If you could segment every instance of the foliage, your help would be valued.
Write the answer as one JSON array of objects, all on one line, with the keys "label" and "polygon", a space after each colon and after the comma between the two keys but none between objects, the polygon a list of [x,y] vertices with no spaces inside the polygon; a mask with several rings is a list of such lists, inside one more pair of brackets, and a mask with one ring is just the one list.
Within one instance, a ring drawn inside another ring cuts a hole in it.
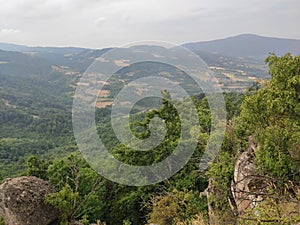
[{"label": "foliage", "polygon": [[41,159],[36,156],[32,156],[28,157],[26,165],[26,172],[25,170],[26,175],[30,176],[34,176],[42,179],[47,180],[48,178],[47,170],[49,166],[51,163]]},{"label": "foliage", "polygon": [[[208,221],[207,215],[204,215],[200,213],[195,216],[190,220],[186,220],[182,221],[176,223],[176,225],[205,225],[209,224]],[[218,224],[213,224],[216,225]]]},{"label": "foliage", "polygon": [[258,146],[255,151],[255,161],[257,172],[263,177],[270,179],[276,179],[276,183],[272,183],[276,188],[276,192],[269,194],[266,200],[256,208],[247,214],[248,222],[243,221],[241,224],[257,224],[265,219],[276,224],[286,220],[272,220],[272,217],[277,218],[284,215],[280,208],[284,201],[277,201],[289,193],[283,190],[287,182],[299,182],[299,176],[300,166],[299,162],[300,156],[299,146],[300,142],[300,115],[299,111],[300,95],[300,56],[293,57],[289,53],[281,57],[272,54],[265,60],[269,65],[269,71],[272,78],[268,81],[255,84],[246,94],[241,105],[241,110],[230,105],[235,101],[240,102],[239,98],[235,99],[230,99],[230,95],[225,97],[230,101],[225,105],[234,112],[241,112],[237,117],[231,117],[232,113],[229,113],[227,129],[222,148],[216,161],[212,164],[208,173],[213,185],[213,198],[210,199],[211,203],[214,208],[218,218],[219,222],[223,222],[233,214],[230,205],[230,199],[232,199],[231,189],[231,182],[233,178],[234,167],[234,163],[240,151],[244,151],[248,145],[248,136],[253,135],[258,143]]},{"label": "foliage", "polygon": [[[120,224],[125,221],[134,225],[146,223],[146,217],[153,209],[144,207],[145,203],[156,197],[159,198],[166,191],[172,193],[172,190],[177,189],[180,197],[185,199],[186,203],[184,208],[181,208],[182,215],[181,219],[188,218],[190,219],[200,211],[206,211],[206,201],[200,197],[199,193],[205,189],[207,182],[205,178],[201,177],[197,171],[207,138],[207,133],[210,128],[210,116],[206,99],[195,98],[194,100],[201,119],[201,124],[202,130],[200,134],[192,134],[199,135],[199,142],[194,155],[188,164],[178,173],[168,181],[163,182],[158,185],[154,185],[145,187],[129,187],[113,183],[102,178],[98,181],[99,177],[91,170],[85,161],[79,156],[73,154],[67,157],[57,161],[49,166],[47,172],[48,178],[58,191],[65,190],[66,184],[70,189],[70,194],[76,194],[74,199],[70,199],[72,207],[70,209],[68,219],[83,219],[83,216],[90,221],[96,221],[97,218],[110,224]],[[168,93],[164,93],[161,109],[154,111],[150,111],[143,115],[134,114],[131,123],[133,127],[144,126],[143,131],[147,131],[150,119],[157,115],[161,117],[165,120],[168,131],[165,139],[163,145],[159,146],[151,157],[142,157],[143,163],[151,163],[158,160],[168,154],[176,144],[179,132],[180,125],[177,112],[172,105]],[[137,153],[120,145],[112,144],[112,151],[117,157],[127,163],[135,163],[142,158],[136,156]],[[107,115],[110,113],[107,109],[97,110],[96,117],[99,123],[99,129],[106,129],[107,136],[105,137],[108,142],[113,143],[114,135],[109,133],[111,129],[108,125]],[[98,186],[93,189],[90,185],[97,181]],[[92,201],[88,200],[84,200],[88,195],[92,200],[94,195],[96,199]],[[139,134],[146,137],[148,134],[140,132]],[[184,110],[185,104],[181,103],[182,110]],[[61,196],[56,196],[58,203]],[[74,200],[79,208],[74,207]],[[38,167],[33,170],[40,171]],[[80,205],[79,202],[85,202]],[[92,190],[93,195],[90,194]]]},{"label": "foliage", "polygon": [[[238,224],[252,225],[259,224],[272,224],[276,225],[289,224],[296,224],[300,222],[300,202],[299,204],[300,196],[300,189],[291,199],[288,194],[284,196],[278,194],[278,192],[273,190],[273,194],[275,194],[276,198],[271,195],[267,197],[264,201],[260,203],[253,209],[248,209],[244,215],[240,216],[238,220]],[[272,188],[269,189],[272,190]]]},{"label": "foliage", "polygon": [[287,180],[296,178],[299,174],[300,167],[297,162],[300,158],[299,148],[300,138],[300,71],[300,56],[293,57],[289,54],[279,57],[273,54],[265,60],[269,65],[269,71],[272,77],[261,89],[252,93],[245,98],[242,105],[240,118],[238,118],[236,132],[240,140],[245,140],[247,136],[253,134],[260,144],[256,155],[256,162],[261,173]]},{"label": "foliage", "polygon": [[[174,150],[178,143],[178,139],[180,138],[180,133],[181,125],[178,113],[173,105],[170,94],[164,90],[161,95],[163,95],[161,107],[159,110],[151,110],[143,115],[134,115],[135,120],[132,121],[131,124],[132,129],[137,137],[143,139],[149,137],[150,133],[149,124],[152,119],[157,116],[164,120],[167,130],[166,136],[160,145],[150,151],[138,151],[131,149],[127,147],[122,144],[117,145],[112,151],[116,158],[126,163],[136,165],[149,165],[162,160],[165,158]],[[140,117],[140,120],[137,119]],[[138,146],[135,147],[138,148]]]},{"label": "foliage", "polygon": [[191,191],[177,191],[175,188],[173,191],[169,192],[164,195],[154,196],[152,199],[151,208],[152,210],[149,216],[148,223],[153,223],[157,224],[164,225],[174,224],[185,219],[192,219],[199,211],[203,210],[204,205],[203,204],[203,200]]},{"label": "foliage", "polygon": [[67,225],[69,221],[73,221],[74,219],[74,214],[73,216],[75,199],[77,198],[78,193],[74,193],[69,185],[65,185],[59,192],[47,195],[45,199],[46,203],[50,204],[56,207],[60,211],[61,215],[60,224],[63,225]]},{"label": "foliage", "polygon": [[66,215],[61,219],[70,221],[83,218],[95,221],[100,217],[104,199],[100,198],[99,194],[100,194],[102,189],[100,176],[95,171],[90,168],[83,158],[75,154],[72,154],[67,157],[54,163],[48,167],[48,177],[50,181],[59,192],[51,195],[52,204],[60,209],[60,207],[64,207],[62,212]]},{"label": "foliage", "polygon": [[0,217],[0,225],[5,225],[5,223],[3,217]]},{"label": "foliage", "polygon": [[5,66],[1,66],[0,77],[0,122],[1,126],[0,133],[0,164],[1,174],[5,177],[11,177],[16,175],[24,170],[27,156],[35,155],[47,158],[56,159],[52,157],[64,146],[72,143],[71,108],[72,99],[70,95],[72,78],[51,69],[51,65],[47,61],[41,57],[15,52],[7,52],[1,51],[0,54],[3,60],[9,62]]}]

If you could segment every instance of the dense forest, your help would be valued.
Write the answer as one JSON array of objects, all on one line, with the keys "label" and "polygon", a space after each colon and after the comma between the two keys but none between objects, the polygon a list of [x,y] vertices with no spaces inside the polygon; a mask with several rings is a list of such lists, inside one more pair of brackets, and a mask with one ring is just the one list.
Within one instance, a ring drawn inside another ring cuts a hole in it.
[{"label": "dense forest", "polygon": [[[0,101],[0,172],[2,178],[24,176],[34,176],[50,182],[57,192],[46,196],[45,201],[61,211],[60,225],[66,225],[74,221],[79,221],[84,224],[94,223],[112,225],[126,225],[157,224],[161,225],[214,224],[298,224],[300,219],[300,57],[288,54],[278,57],[272,53],[266,60],[271,78],[254,83],[246,93],[224,93],[227,113],[226,133],[219,154],[207,170],[199,172],[199,164],[211,131],[211,115],[207,98],[203,93],[190,98],[196,107],[200,125],[200,132],[196,134],[198,142],[195,152],[187,164],[176,174],[169,179],[154,185],[136,187],[118,184],[102,177],[89,166],[78,150],[72,133],[71,98],[72,88],[64,86],[67,81],[61,80],[52,84],[58,85],[57,92],[50,99],[40,92],[35,92],[33,96],[39,97],[39,102],[28,96],[17,97],[18,93],[6,97],[9,101]],[[128,148],[118,141],[111,127],[110,120],[111,106],[97,109],[95,115],[98,133],[104,141],[109,150],[117,159],[128,164],[145,165],[160,161],[172,152],[177,145],[181,127],[178,113],[172,105],[172,100],[167,91],[163,91],[160,109],[150,110],[140,113],[131,113],[131,127],[137,137],[143,139],[149,135],[149,121],[157,115],[166,122],[167,134],[162,143],[150,152],[138,152]],[[236,164],[240,157],[249,150],[251,144],[255,145],[249,153],[255,167],[255,173],[245,179],[255,180],[250,191],[241,194],[259,197],[255,204],[241,211],[235,200],[234,191],[237,185],[234,181]],[[20,80],[24,89],[30,89],[32,85]],[[0,76],[1,82],[15,82],[8,78]],[[46,78],[40,78],[35,81],[43,85]],[[179,105],[184,112],[186,104],[180,101]],[[5,90],[0,90],[2,96],[6,94]],[[52,78],[60,75],[53,73]]]}]

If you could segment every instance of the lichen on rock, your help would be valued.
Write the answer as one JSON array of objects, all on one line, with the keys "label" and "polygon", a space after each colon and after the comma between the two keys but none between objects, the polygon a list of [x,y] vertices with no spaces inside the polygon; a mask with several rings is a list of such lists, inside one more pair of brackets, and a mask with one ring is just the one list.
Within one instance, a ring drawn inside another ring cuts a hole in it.
[{"label": "lichen on rock", "polygon": [[44,198],[47,194],[56,192],[50,183],[41,179],[34,177],[22,176],[24,177],[20,177],[11,179],[11,178],[4,180],[0,187],[0,216],[2,216],[4,220],[6,225],[32,225],[36,224],[41,225],[54,225],[58,224],[59,214],[58,210],[52,206],[45,203]]}]

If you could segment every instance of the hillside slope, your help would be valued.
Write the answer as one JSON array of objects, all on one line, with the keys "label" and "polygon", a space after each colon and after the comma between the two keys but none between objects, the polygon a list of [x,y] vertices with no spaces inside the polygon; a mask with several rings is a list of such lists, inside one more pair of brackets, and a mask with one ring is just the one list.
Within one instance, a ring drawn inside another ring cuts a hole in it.
[{"label": "hillside slope", "polygon": [[236,36],[218,40],[199,42],[191,43],[187,43],[183,45],[185,47],[193,51],[204,51],[229,56],[248,58],[250,57],[255,58],[265,58],[270,51],[278,55],[282,55],[288,52],[294,55],[300,54],[300,40],[286,39],[281,38],[265,37],[252,34],[244,34]]}]

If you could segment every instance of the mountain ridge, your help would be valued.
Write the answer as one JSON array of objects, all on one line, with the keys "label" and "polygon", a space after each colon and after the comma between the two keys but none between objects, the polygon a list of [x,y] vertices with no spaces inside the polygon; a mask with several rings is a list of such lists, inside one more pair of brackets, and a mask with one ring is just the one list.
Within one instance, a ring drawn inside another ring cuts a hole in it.
[{"label": "mountain ridge", "polygon": [[30,46],[22,45],[11,43],[0,42],[0,50],[6,51],[25,52],[46,52],[60,54],[65,54],[69,53],[77,54],[87,50],[89,50],[89,48],[73,47],[74,46],[61,47],[35,46]]},{"label": "mountain ridge", "polygon": [[[269,49],[275,51],[274,53],[284,54],[290,50],[292,54],[300,54],[300,39],[285,38],[275,37],[269,37],[255,34],[247,33],[237,35],[213,40],[190,42],[184,43],[181,45],[193,51],[199,51],[214,52],[222,55],[224,52],[226,56],[245,57],[249,57],[250,50],[255,53],[255,51],[260,53],[258,54],[254,54],[253,57],[257,56],[262,57],[261,51],[262,52]],[[0,50],[8,51],[25,52],[45,52],[57,54],[79,54],[85,51],[90,50],[96,50],[107,49],[105,48],[90,48],[67,46],[58,47],[54,46],[29,46],[11,43],[0,42]],[[244,54],[237,54],[238,51],[234,49],[241,49],[242,46],[240,45],[246,45],[247,44],[247,48],[242,48],[245,51]],[[257,44],[257,48],[253,48],[253,44]],[[228,53],[230,48],[231,55]],[[269,53],[265,53],[263,55],[265,56]],[[263,44],[266,46],[262,48]]]},{"label": "mountain ridge", "polygon": [[228,56],[240,57],[245,58],[265,58],[270,53],[274,53],[278,55],[282,55],[288,52],[294,55],[300,54],[300,40],[296,39],[292,39],[273,37],[267,37],[254,34],[243,34],[239,35],[225,38],[208,41],[186,43],[181,45],[195,52],[200,51],[204,51],[218,54]]}]

